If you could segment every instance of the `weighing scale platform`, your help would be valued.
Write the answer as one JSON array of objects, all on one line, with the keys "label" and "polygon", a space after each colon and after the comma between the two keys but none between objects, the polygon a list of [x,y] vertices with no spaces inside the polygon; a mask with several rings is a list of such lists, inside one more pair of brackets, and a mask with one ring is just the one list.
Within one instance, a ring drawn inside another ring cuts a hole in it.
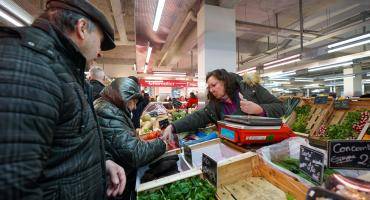
[{"label": "weighing scale platform", "polygon": [[218,126],[220,137],[241,145],[246,144],[255,144],[272,143],[279,142],[290,137],[294,137],[295,135],[293,131],[285,124],[283,123],[279,126],[249,126],[241,124],[233,123],[221,120],[223,121],[218,121]]}]

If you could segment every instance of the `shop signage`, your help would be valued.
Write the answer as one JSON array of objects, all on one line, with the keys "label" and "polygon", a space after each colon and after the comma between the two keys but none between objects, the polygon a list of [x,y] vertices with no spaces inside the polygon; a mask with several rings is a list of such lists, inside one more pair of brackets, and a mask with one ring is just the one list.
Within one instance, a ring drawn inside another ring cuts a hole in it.
[{"label": "shop signage", "polygon": [[184,145],[184,157],[187,162],[192,166],[193,165],[192,160],[192,152],[191,148],[187,145]]},{"label": "shop signage", "polygon": [[324,154],[311,148],[301,145],[300,148],[300,161],[299,168],[308,175],[310,176],[313,181],[319,184],[321,184],[323,180],[324,164]]},{"label": "shop signage", "polygon": [[198,85],[196,81],[175,80],[150,80],[140,79],[140,85],[143,87],[180,87],[197,87]]},{"label": "shop signage", "polygon": [[328,96],[316,96],[314,100],[314,104],[327,104],[328,100]]},{"label": "shop signage", "polygon": [[347,99],[345,100],[336,100],[334,103],[334,108],[338,110],[345,110],[349,109],[349,100]]},{"label": "shop signage", "polygon": [[366,169],[366,170],[370,169],[370,141],[352,140],[336,140],[332,141],[328,141],[328,164],[329,168],[352,169]]},{"label": "shop signage", "polygon": [[202,157],[202,171],[204,175],[204,177],[210,181],[214,186],[217,186],[217,161],[214,160],[205,154],[203,152]]}]

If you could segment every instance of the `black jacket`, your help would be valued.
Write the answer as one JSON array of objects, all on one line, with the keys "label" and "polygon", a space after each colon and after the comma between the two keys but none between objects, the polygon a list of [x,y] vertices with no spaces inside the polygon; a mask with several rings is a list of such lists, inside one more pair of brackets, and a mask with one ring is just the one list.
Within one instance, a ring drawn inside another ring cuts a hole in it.
[{"label": "black jacket", "polygon": [[84,71],[86,60],[71,41],[45,20],[37,19],[32,27],[14,28],[0,28],[0,151],[0,199],[7,199],[101,199],[105,199],[105,172],[104,149],[102,140],[92,108],[87,99],[86,84],[84,80]]},{"label": "black jacket", "polygon": [[95,100],[99,98],[100,97],[100,93],[104,88],[105,86],[100,82],[96,80],[90,80],[89,83],[91,84],[92,88],[92,94],[93,100]]},{"label": "black jacket", "polygon": [[[281,101],[271,94],[270,92],[260,85],[250,86],[245,83],[239,75],[232,73],[230,73],[238,83],[240,92],[246,100],[252,101],[258,104],[263,108],[266,113],[267,117],[281,117],[284,113],[283,105]],[[210,101],[204,108],[193,113],[181,119],[174,122],[173,125],[177,133],[189,131],[194,131],[200,128],[205,127],[209,123],[214,123],[216,124],[218,120],[222,120],[224,118],[223,109],[223,103],[218,101]],[[234,114],[244,115],[239,106],[237,110]]]},{"label": "black jacket", "polygon": [[113,156],[113,160],[124,168],[127,176],[127,187],[124,196],[129,190],[133,190],[135,185],[136,172],[138,168],[147,164],[164,153],[166,149],[166,145],[162,140],[158,139],[148,142],[140,140],[136,135],[135,129],[130,116],[130,112],[125,104],[132,98],[141,98],[141,97],[138,85],[132,79],[126,78],[119,78],[114,81],[102,91],[102,97],[94,101],[94,105],[100,126],[103,133],[106,150]]}]

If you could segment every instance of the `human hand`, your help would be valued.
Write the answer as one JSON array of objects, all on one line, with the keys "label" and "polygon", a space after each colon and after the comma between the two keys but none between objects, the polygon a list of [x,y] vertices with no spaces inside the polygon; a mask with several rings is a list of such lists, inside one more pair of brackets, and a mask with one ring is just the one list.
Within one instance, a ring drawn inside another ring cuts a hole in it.
[{"label": "human hand", "polygon": [[120,166],[114,162],[110,160],[107,160],[105,163],[106,167],[107,179],[108,183],[107,194],[108,197],[114,197],[122,194],[125,188],[126,182],[126,177],[124,169]]},{"label": "human hand", "polygon": [[255,115],[259,115],[263,113],[264,111],[262,107],[255,103],[251,101],[246,100],[241,93],[239,93],[240,101],[240,107],[243,112],[247,114]]},{"label": "human hand", "polygon": [[172,125],[170,125],[172,124],[168,125],[164,131],[163,130],[161,138],[164,142],[165,140],[166,145],[169,144],[174,141],[174,137],[173,133],[174,129]]}]

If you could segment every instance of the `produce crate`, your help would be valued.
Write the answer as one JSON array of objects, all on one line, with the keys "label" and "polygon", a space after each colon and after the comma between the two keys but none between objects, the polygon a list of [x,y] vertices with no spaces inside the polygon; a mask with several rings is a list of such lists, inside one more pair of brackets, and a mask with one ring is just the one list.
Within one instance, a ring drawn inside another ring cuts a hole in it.
[{"label": "produce crate", "polygon": [[[297,106],[309,105],[312,107],[308,116],[308,122],[306,128],[308,131],[309,129],[308,133],[304,133],[294,132],[298,135],[302,136],[311,135],[324,123],[325,123],[328,118],[332,112],[333,110],[333,104],[334,102],[332,97],[328,97],[328,103],[326,104],[314,104],[314,98],[312,98],[302,97],[300,102]],[[294,110],[286,122],[290,128],[291,128],[296,120],[297,116],[295,111]]]},{"label": "produce crate", "polygon": [[[312,146],[315,146],[323,149],[327,149],[327,140],[325,140],[319,137],[313,136],[316,135],[314,134],[319,132],[320,126],[323,125],[327,127],[330,125],[339,124],[341,124],[343,120],[344,120],[348,113],[348,112],[357,111],[365,109],[370,110],[370,99],[368,98],[352,98],[354,99],[349,99],[349,109],[345,110],[340,110],[334,109],[334,105],[333,108],[329,110],[331,111],[328,117],[327,116],[327,120],[323,120],[321,124],[315,127],[317,128],[311,134],[309,139]],[[368,137],[370,136],[365,136],[365,140]]]},{"label": "produce crate", "polygon": [[164,154],[152,162],[153,163],[162,158],[165,157],[173,155],[178,155],[179,157],[178,165],[179,173],[147,182],[143,183],[141,183],[141,179],[146,171],[148,170],[148,165],[140,168],[138,170],[136,181],[136,191],[139,192],[143,191],[160,186],[161,186],[168,183],[176,181],[182,178],[186,178],[200,173],[199,170],[196,170],[185,161],[183,156],[181,154],[181,150],[179,149],[173,149],[175,150],[168,151]]},{"label": "produce crate", "polygon": [[[241,154],[245,153],[247,150],[226,140],[218,138],[188,146],[191,151],[191,162],[187,160],[189,164],[196,168],[201,168],[202,162],[202,154],[204,153],[210,156],[218,162]],[[185,154],[180,155],[185,156],[186,152]]]},{"label": "produce crate", "polygon": [[[288,194],[298,200],[304,200],[308,189],[305,185],[304,185],[293,178],[275,169],[264,163],[260,157],[254,153],[250,152],[238,156],[218,163],[217,172],[217,199],[224,200],[246,199],[246,197],[254,195],[253,198],[258,199],[262,196],[266,199],[286,199],[285,194],[290,193]],[[269,184],[259,185],[256,184],[262,180],[266,180]],[[251,191],[253,187],[257,189],[255,191]],[[267,192],[268,189],[273,192]],[[251,178],[253,179],[251,184]]]}]

